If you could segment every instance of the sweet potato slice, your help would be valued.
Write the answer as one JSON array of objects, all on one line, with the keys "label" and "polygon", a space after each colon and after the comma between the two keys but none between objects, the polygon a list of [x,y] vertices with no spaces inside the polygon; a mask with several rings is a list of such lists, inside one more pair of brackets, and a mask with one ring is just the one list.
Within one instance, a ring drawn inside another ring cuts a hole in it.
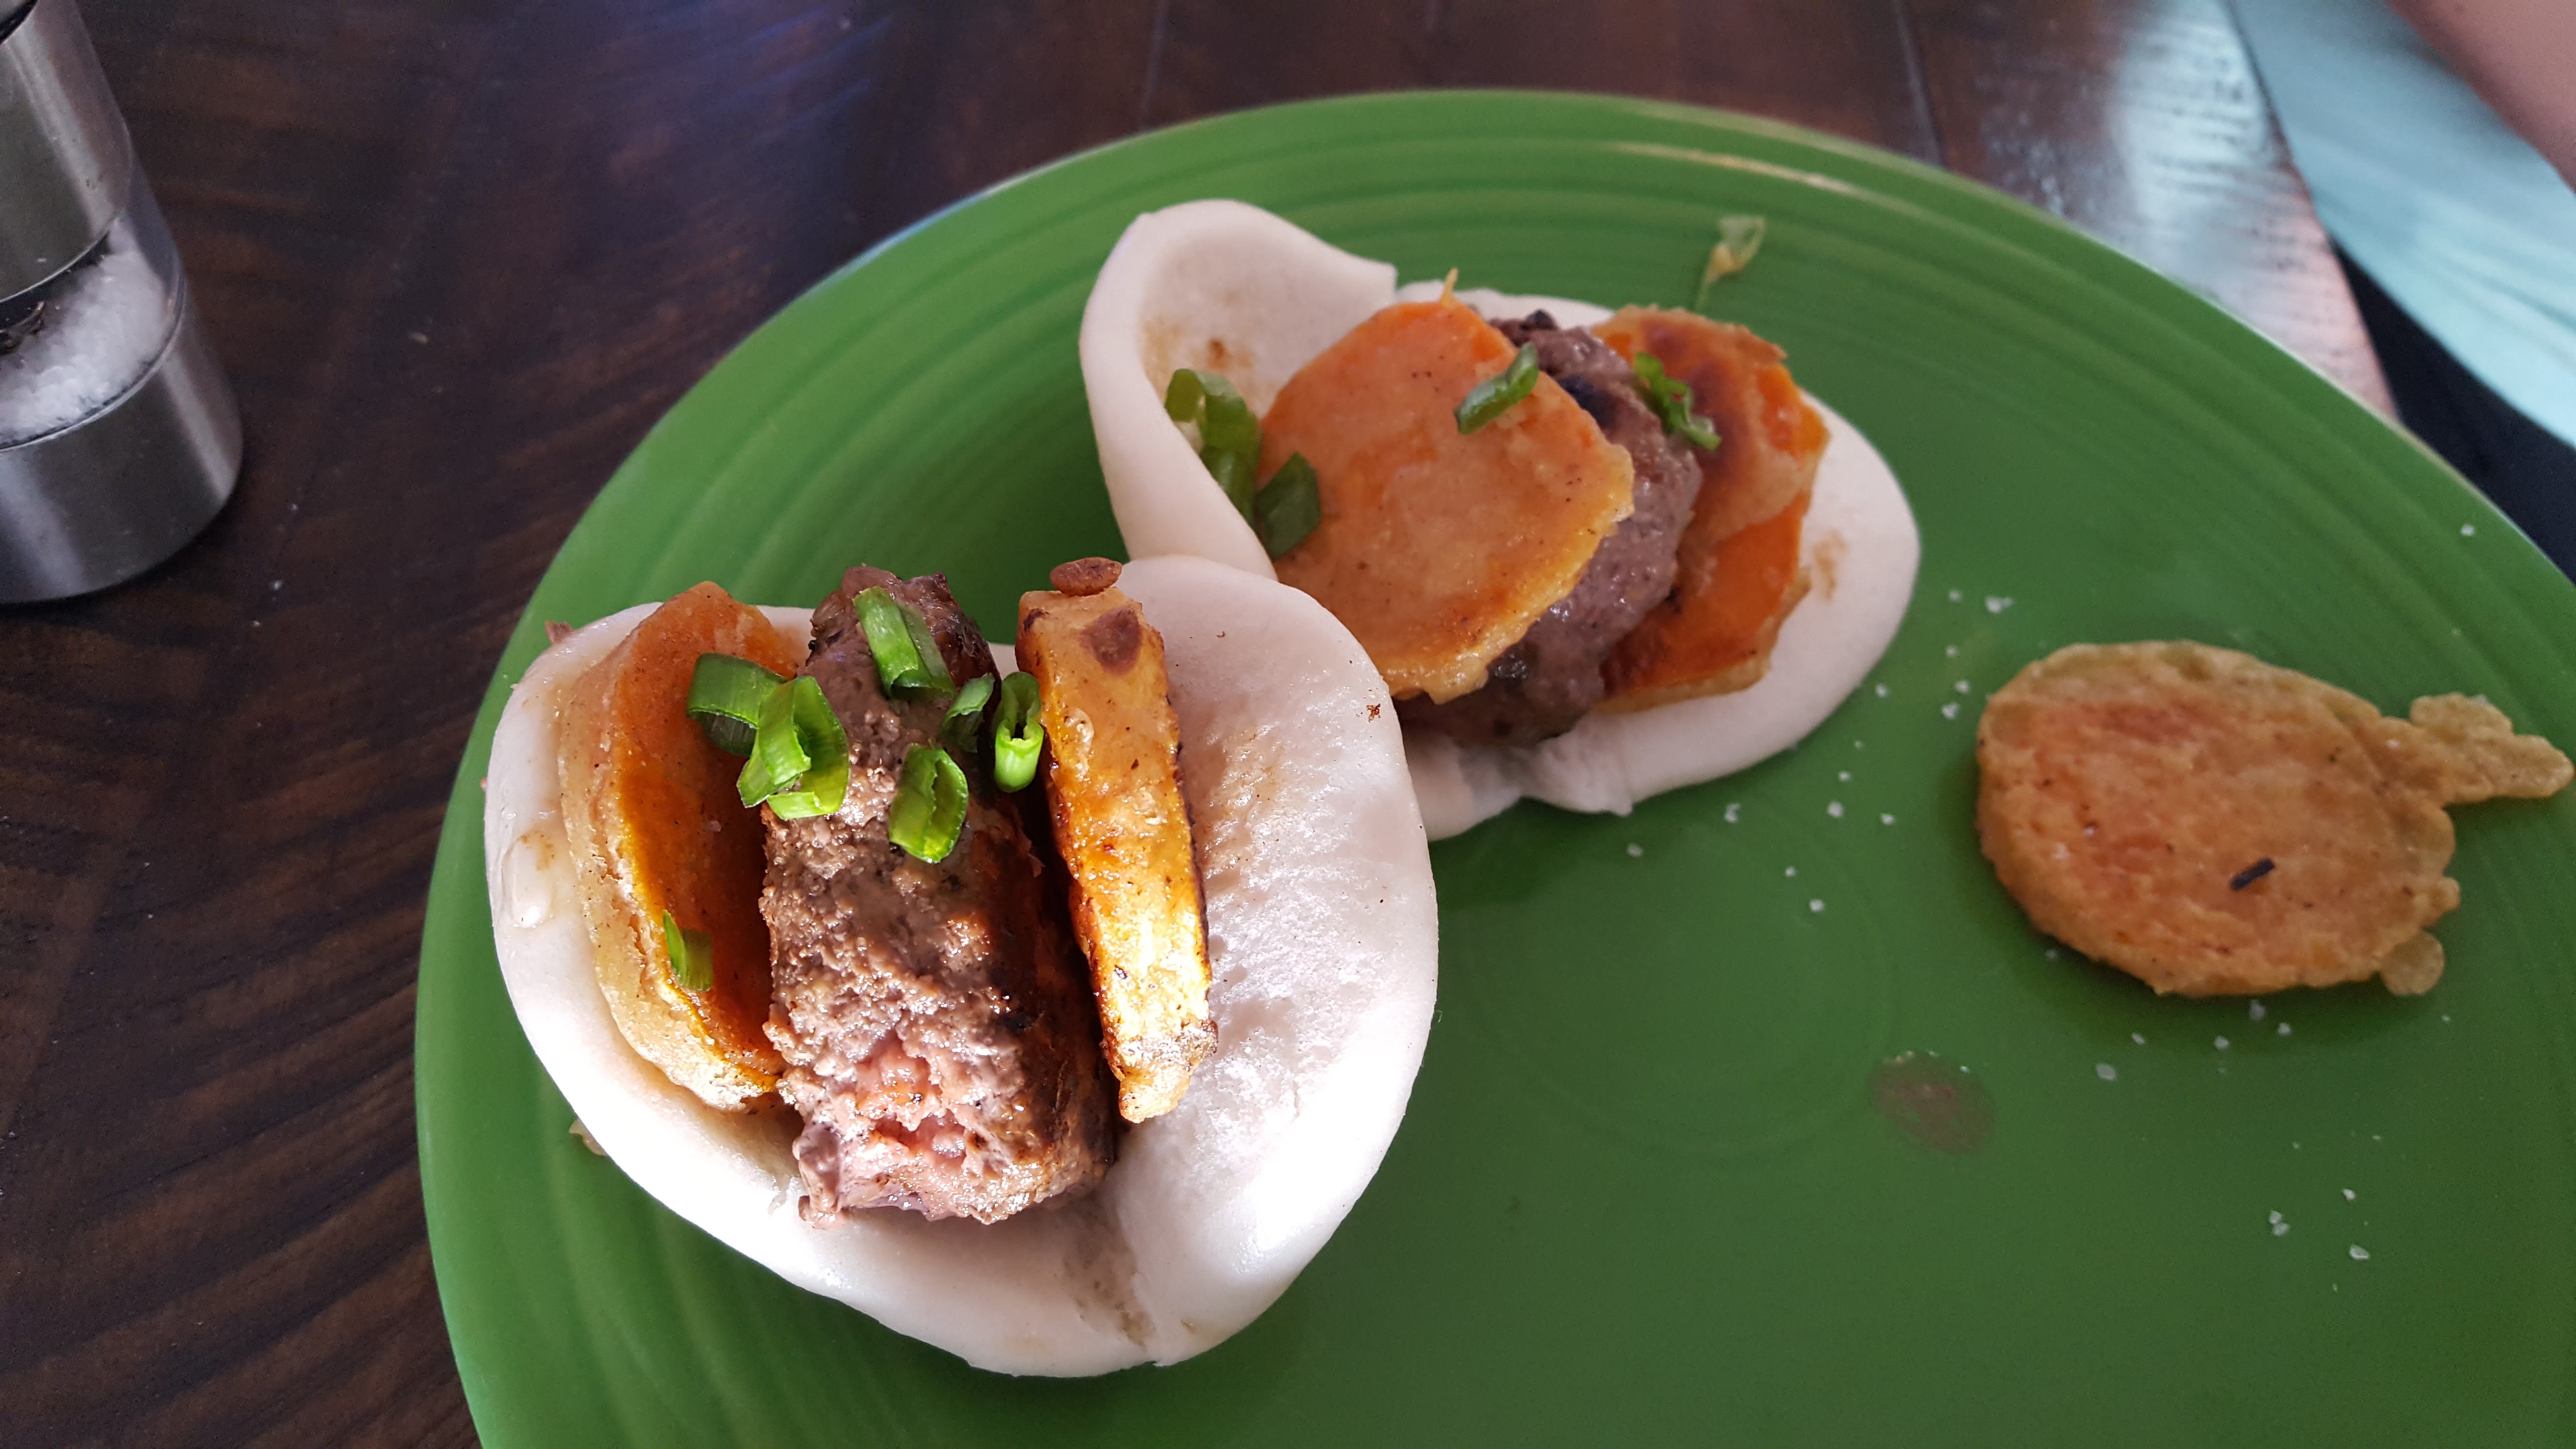
[{"label": "sweet potato slice", "polygon": [[1479,431],[1461,436],[1453,413],[1472,387],[1507,368],[1516,351],[1493,326],[1452,298],[1385,308],[1307,364],[1284,387],[1263,424],[1262,477],[1301,452],[1316,470],[1323,521],[1304,541],[1276,562],[1279,579],[1316,597],[1354,633],[1395,695],[1450,700],[1482,686],[1492,661],[1521,638],[1538,616],[1572,589],[1603,539],[1633,508],[1631,461],[1555,381],[1542,374],[1529,394]]},{"label": "sweet potato slice", "polygon": [[1181,790],[1178,722],[1170,702],[1161,635],[1145,622],[1141,607],[1114,587],[1115,565],[1101,571],[1089,560],[1057,569],[1056,581],[1082,593],[1031,591],[1021,601],[1016,645],[1019,663],[1040,681],[1046,742],[1044,773],[1057,847],[1069,871],[1074,924],[1091,969],[1102,1022],[1104,1055],[1118,1083],[1121,1116],[1137,1123],[1168,1112],[1180,1102],[1193,1070],[1215,1048],[1204,915],[1188,809]]},{"label": "sweet potato slice", "polygon": [[1595,333],[1625,357],[1653,354],[1668,373],[1692,386],[1694,410],[1712,420],[1721,440],[1716,451],[1698,451],[1704,484],[1678,548],[1675,591],[1627,636],[1604,669],[1611,693],[1603,708],[1633,709],[1749,687],[1764,675],[1780,625],[1803,597],[1808,583],[1799,562],[1804,506],[1828,437],[1822,418],[1806,400],[1784,365],[1781,350],[1742,327],[1678,311],[1629,307],[1594,327]]},{"label": "sweet potato slice", "polygon": [[1599,708],[1612,711],[1644,709],[1672,701],[1745,689],[1764,677],[1781,625],[1806,594],[1810,582],[1800,558],[1804,519],[1810,495],[1803,493],[1771,518],[1717,541],[1710,550],[1683,553],[1674,594],[1656,607],[1615,647],[1603,670],[1609,693]]},{"label": "sweet potato slice", "polygon": [[1829,436],[1822,418],[1807,401],[1784,364],[1785,353],[1748,329],[1683,311],[1630,307],[1593,327],[1594,334],[1631,361],[1641,352],[1656,356],[1667,374],[1692,386],[1695,411],[1711,420],[1721,440],[1718,450],[1699,453],[1704,478],[1684,552],[1697,537],[1711,544],[1773,517],[1811,486]]},{"label": "sweet potato slice", "polygon": [[[619,1029],[638,1052],[713,1107],[739,1109],[773,1090],[781,1062],[762,1030],[770,1008],[770,942],[759,908],[764,869],[763,830],[758,814],[741,806],[736,785],[740,761],[709,744],[685,710],[692,672],[701,652],[734,653],[784,676],[795,672],[797,655],[760,613],[705,582],[665,602],[568,692],[559,756],[566,829],[579,871],[582,906],[604,995]],[[665,910],[685,929],[706,932],[711,942],[712,982],[705,991],[688,990],[675,979],[662,925]]]}]

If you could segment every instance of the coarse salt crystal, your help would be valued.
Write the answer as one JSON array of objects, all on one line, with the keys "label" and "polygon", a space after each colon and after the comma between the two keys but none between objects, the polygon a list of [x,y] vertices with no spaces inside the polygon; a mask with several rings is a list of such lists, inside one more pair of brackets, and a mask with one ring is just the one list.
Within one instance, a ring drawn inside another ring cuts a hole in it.
[{"label": "coarse salt crystal", "polygon": [[1883,826],[1891,826],[1895,823],[1896,817],[1891,813],[1882,813],[1880,817]]},{"label": "coarse salt crystal", "polygon": [[1842,803],[1838,801],[1833,801],[1828,804],[1826,813],[1831,817],[1837,819],[1842,818],[1845,812]]},{"label": "coarse salt crystal", "polygon": [[1950,589],[1947,595],[1949,602],[1954,603],[1962,602],[1964,597],[1962,591],[1957,589]]},{"label": "coarse salt crystal", "polygon": [[1730,824],[1739,822],[1740,803],[1730,803],[1725,808],[1723,815],[1724,822]]},{"label": "coarse salt crystal", "polygon": [[2353,1189],[2345,1188],[2341,1190],[2343,1196],[2346,1201],[2355,1201],[2357,1195]]},{"label": "coarse salt crystal", "polygon": [[2141,1033],[2132,1032],[2131,1039],[2135,1044],[2142,1045],[2146,1044],[2147,1038]]},{"label": "coarse salt crystal", "polygon": [[1942,705],[1941,713],[1945,719],[1955,719],[1959,711],[1959,706],[1955,701]]},{"label": "coarse salt crystal", "polygon": [[2227,1050],[2231,1045],[2229,1039],[2223,1035],[2214,1038],[2214,1047],[2219,1050]]},{"label": "coarse salt crystal", "polygon": [[2013,606],[2014,600],[2007,596],[1988,596],[1985,600],[1985,607],[1990,614],[1998,614]]},{"label": "coarse salt crystal", "polygon": [[2249,1018],[2254,1021],[2260,1021],[2264,1019],[2266,1014],[2266,1008],[2260,1000],[2253,1000],[2249,1006]]},{"label": "coarse salt crystal", "polygon": [[2098,1078],[2106,1082],[2116,1080],[2117,1074],[2116,1068],[2108,1063],[2097,1063],[2096,1072]]},{"label": "coarse salt crystal", "polygon": [[1626,847],[1626,854],[1631,858],[1640,858],[1644,853],[1644,849],[1640,843],[1629,843]]},{"label": "coarse salt crystal", "polygon": [[2371,1255],[2367,1250],[2358,1244],[2354,1244],[2349,1247],[2350,1256],[2356,1261],[2366,1261],[2370,1259]]},{"label": "coarse salt crystal", "polygon": [[1811,899],[1808,904],[1811,913],[1821,913],[1824,909],[1824,902],[1820,899]]}]

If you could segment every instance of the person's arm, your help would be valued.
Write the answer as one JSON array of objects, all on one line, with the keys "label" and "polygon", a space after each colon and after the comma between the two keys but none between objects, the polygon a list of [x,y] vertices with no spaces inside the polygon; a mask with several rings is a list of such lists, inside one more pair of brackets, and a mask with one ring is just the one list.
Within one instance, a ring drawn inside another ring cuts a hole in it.
[{"label": "person's arm", "polygon": [[2576,0],[2390,0],[2391,4],[2515,130],[2532,144],[2572,186],[2576,186]]}]

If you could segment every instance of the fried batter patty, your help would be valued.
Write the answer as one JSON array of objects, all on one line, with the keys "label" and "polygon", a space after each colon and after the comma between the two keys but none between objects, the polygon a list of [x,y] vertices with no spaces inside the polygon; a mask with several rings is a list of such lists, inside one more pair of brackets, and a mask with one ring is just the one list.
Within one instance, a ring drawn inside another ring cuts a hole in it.
[{"label": "fried batter patty", "polygon": [[2544,797],[2569,783],[2569,759],[2539,737],[2515,736],[2507,718],[2484,700],[2454,695],[2417,699],[2407,720],[2389,719],[2351,693],[2236,652],[2183,641],[2068,647],[2027,667],[1989,701],[1978,728],[1980,842],[2001,880],[2040,930],[2167,993],[2200,996],[2261,993],[2380,977],[2398,995],[2428,991],[2444,969],[2441,945],[2423,929],[2459,903],[2458,884],[2444,875],[2455,841],[2445,806],[2501,796]]}]

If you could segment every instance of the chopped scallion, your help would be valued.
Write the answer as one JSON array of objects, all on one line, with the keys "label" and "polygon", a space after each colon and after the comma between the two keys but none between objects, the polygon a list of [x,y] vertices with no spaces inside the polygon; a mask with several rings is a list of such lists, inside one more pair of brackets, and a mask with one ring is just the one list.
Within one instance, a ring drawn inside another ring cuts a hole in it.
[{"label": "chopped scallion", "polygon": [[711,936],[706,932],[682,928],[668,909],[662,913],[661,924],[672,976],[679,986],[693,992],[705,992],[711,988],[713,979]]},{"label": "chopped scallion", "polygon": [[854,600],[859,621],[866,636],[886,694],[891,698],[911,700],[952,693],[956,688],[926,620],[919,611],[893,597],[886,588],[876,587],[861,591]]},{"label": "chopped scallion", "polygon": [[1694,400],[1693,390],[1688,383],[1668,376],[1657,357],[1640,351],[1635,357],[1633,365],[1636,380],[1659,411],[1665,432],[1681,437],[1701,450],[1716,450],[1720,440],[1711,421],[1691,411]]},{"label": "chopped scallion", "polygon": [[1197,427],[1200,459],[1247,522],[1252,522],[1260,432],[1259,423],[1239,391],[1223,376],[1210,370],[1178,369],[1168,383],[1165,401],[1167,415],[1177,422]]},{"label": "chopped scallion", "polygon": [[747,756],[752,750],[762,705],[781,682],[780,677],[753,661],[719,653],[701,653],[695,665],[685,708],[688,716],[698,722],[707,739],[720,749],[737,756]]},{"label": "chopped scallion", "polygon": [[825,815],[837,810],[846,798],[849,776],[848,737],[816,680],[802,675],[775,689],[763,708],[754,746],[738,781],[738,793],[746,807],[766,802],[776,815],[789,819]]},{"label": "chopped scallion", "polygon": [[1296,548],[1320,523],[1320,501],[1317,476],[1311,463],[1301,453],[1292,454],[1255,496],[1254,525],[1268,555],[1276,560]]},{"label": "chopped scallion", "polygon": [[944,717],[942,728],[943,741],[954,748],[970,754],[975,748],[985,707],[993,694],[995,682],[991,675],[983,675],[969,681],[963,686]]},{"label": "chopped scallion", "polygon": [[946,751],[935,746],[915,745],[909,748],[887,821],[891,842],[918,858],[935,864],[952,851],[962,830],[968,794],[967,778]]},{"label": "chopped scallion", "polygon": [[1531,392],[1539,372],[1536,344],[1524,344],[1505,369],[1473,387],[1454,412],[1460,434],[1473,433],[1490,423]]},{"label": "chopped scallion", "polygon": [[1691,310],[1705,313],[1708,293],[1717,282],[1745,269],[1752,262],[1762,243],[1767,229],[1766,218],[1756,215],[1729,215],[1719,218],[1719,239],[1710,251]]},{"label": "chopped scallion", "polygon": [[1005,791],[1016,791],[1027,787],[1034,779],[1046,734],[1039,716],[1040,692],[1037,679],[1026,672],[1015,672],[1002,682],[995,712],[994,754],[992,772],[996,784]]}]

